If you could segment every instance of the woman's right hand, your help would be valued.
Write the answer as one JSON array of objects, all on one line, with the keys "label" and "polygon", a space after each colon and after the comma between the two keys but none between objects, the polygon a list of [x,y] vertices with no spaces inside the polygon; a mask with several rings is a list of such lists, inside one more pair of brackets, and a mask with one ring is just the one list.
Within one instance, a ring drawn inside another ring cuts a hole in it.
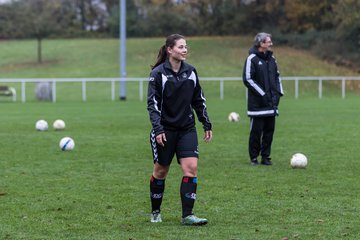
[{"label": "woman's right hand", "polygon": [[165,143],[167,140],[166,141],[166,137],[165,133],[162,133],[158,135],[157,134],[156,139],[157,143],[163,147],[164,147]]}]

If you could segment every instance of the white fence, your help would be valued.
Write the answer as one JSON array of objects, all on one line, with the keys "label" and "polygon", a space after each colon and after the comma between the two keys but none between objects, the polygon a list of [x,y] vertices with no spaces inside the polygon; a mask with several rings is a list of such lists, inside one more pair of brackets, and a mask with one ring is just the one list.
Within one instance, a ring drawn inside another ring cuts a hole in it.
[{"label": "white fence", "polygon": [[[0,79],[0,85],[4,85],[10,83],[21,83],[21,101],[26,103],[26,83],[51,82],[52,84],[52,96],[53,102],[56,102],[56,83],[61,82],[82,82],[82,100],[86,101],[87,98],[86,93],[86,82],[109,82],[111,85],[111,100],[113,101],[116,99],[115,94],[115,83],[120,81],[133,82],[139,82],[139,100],[143,101],[144,90],[143,87],[143,83],[149,80],[146,78],[50,78],[42,78],[38,79],[33,78],[29,79]],[[298,98],[299,94],[299,81],[307,81],[309,80],[314,81],[314,80],[318,81],[318,93],[320,99],[322,97],[323,81],[334,80],[341,81],[341,88],[342,98],[345,98],[346,92],[346,81],[355,80],[357,81],[360,80],[360,76],[307,76],[303,77],[299,76],[293,77],[282,77],[283,81],[291,80],[295,82],[295,98]],[[224,98],[224,81],[240,81],[243,79],[240,77],[203,77],[200,81],[219,81],[220,99],[223,100]]]}]

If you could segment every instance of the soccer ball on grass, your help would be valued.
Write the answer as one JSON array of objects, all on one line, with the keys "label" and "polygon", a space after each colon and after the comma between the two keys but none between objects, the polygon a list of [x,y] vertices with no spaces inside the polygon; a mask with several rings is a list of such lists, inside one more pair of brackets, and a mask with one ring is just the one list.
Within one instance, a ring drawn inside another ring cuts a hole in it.
[{"label": "soccer ball on grass", "polygon": [[70,151],[74,149],[75,145],[74,140],[72,138],[68,137],[65,137],[60,140],[59,146],[62,151]]},{"label": "soccer ball on grass", "polygon": [[63,120],[59,119],[55,120],[53,124],[53,128],[56,130],[61,130],[65,129],[65,122]]},{"label": "soccer ball on grass", "polygon": [[40,131],[44,131],[48,130],[48,125],[47,121],[43,120],[38,120],[35,125],[36,130]]},{"label": "soccer ball on grass", "polygon": [[231,112],[228,116],[228,120],[231,122],[238,122],[240,120],[240,116],[239,114],[235,112]]},{"label": "soccer ball on grass", "polygon": [[297,153],[295,154],[291,157],[290,164],[292,168],[305,168],[307,166],[308,160],[306,156],[304,154],[300,153]]}]

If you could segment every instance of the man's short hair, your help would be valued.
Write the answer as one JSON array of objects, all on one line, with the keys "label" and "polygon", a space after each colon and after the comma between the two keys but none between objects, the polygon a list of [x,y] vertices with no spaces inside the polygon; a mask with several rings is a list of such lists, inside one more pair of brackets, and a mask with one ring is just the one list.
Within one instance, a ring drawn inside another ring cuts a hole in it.
[{"label": "man's short hair", "polygon": [[258,32],[254,39],[254,46],[258,48],[259,46],[260,48],[260,43],[264,43],[265,42],[267,37],[271,38],[271,34],[263,32],[260,32],[259,34]]}]

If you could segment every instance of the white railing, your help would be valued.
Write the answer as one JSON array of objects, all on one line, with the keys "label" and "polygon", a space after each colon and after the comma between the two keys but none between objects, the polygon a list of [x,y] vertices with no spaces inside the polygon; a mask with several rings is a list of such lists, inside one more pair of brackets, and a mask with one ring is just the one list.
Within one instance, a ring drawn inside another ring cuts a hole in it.
[{"label": "white railing", "polygon": [[[86,82],[110,82],[111,86],[111,100],[114,101],[116,97],[115,96],[115,83],[120,81],[133,82],[139,82],[139,100],[143,102],[143,83],[148,81],[148,78],[32,78],[28,79],[0,79],[0,84],[9,83],[21,83],[21,101],[26,103],[26,83],[48,82],[52,83],[52,101],[56,103],[56,82],[82,82],[82,100],[86,101],[87,98],[86,93]],[[295,82],[295,98],[298,98],[299,94],[299,81],[314,80],[319,81],[318,88],[319,99],[322,97],[323,81],[332,80],[336,80],[341,81],[341,88],[342,98],[345,98],[346,92],[346,81],[353,80],[360,80],[360,76],[295,76],[293,77],[282,77],[283,81],[291,80]],[[223,100],[224,98],[224,81],[240,81],[243,79],[240,77],[203,77],[201,81],[220,81],[220,99]]]},{"label": "white railing", "polygon": [[334,80],[341,81],[341,88],[342,98],[345,98],[346,90],[346,81],[351,80],[360,80],[360,76],[323,76],[315,77],[311,76],[301,77],[296,76],[294,77],[282,77],[282,80],[291,80],[295,81],[295,98],[298,98],[299,86],[299,81],[310,80],[317,80],[319,81],[318,88],[318,92],[319,98],[322,98],[322,85],[323,81],[328,80]]}]

